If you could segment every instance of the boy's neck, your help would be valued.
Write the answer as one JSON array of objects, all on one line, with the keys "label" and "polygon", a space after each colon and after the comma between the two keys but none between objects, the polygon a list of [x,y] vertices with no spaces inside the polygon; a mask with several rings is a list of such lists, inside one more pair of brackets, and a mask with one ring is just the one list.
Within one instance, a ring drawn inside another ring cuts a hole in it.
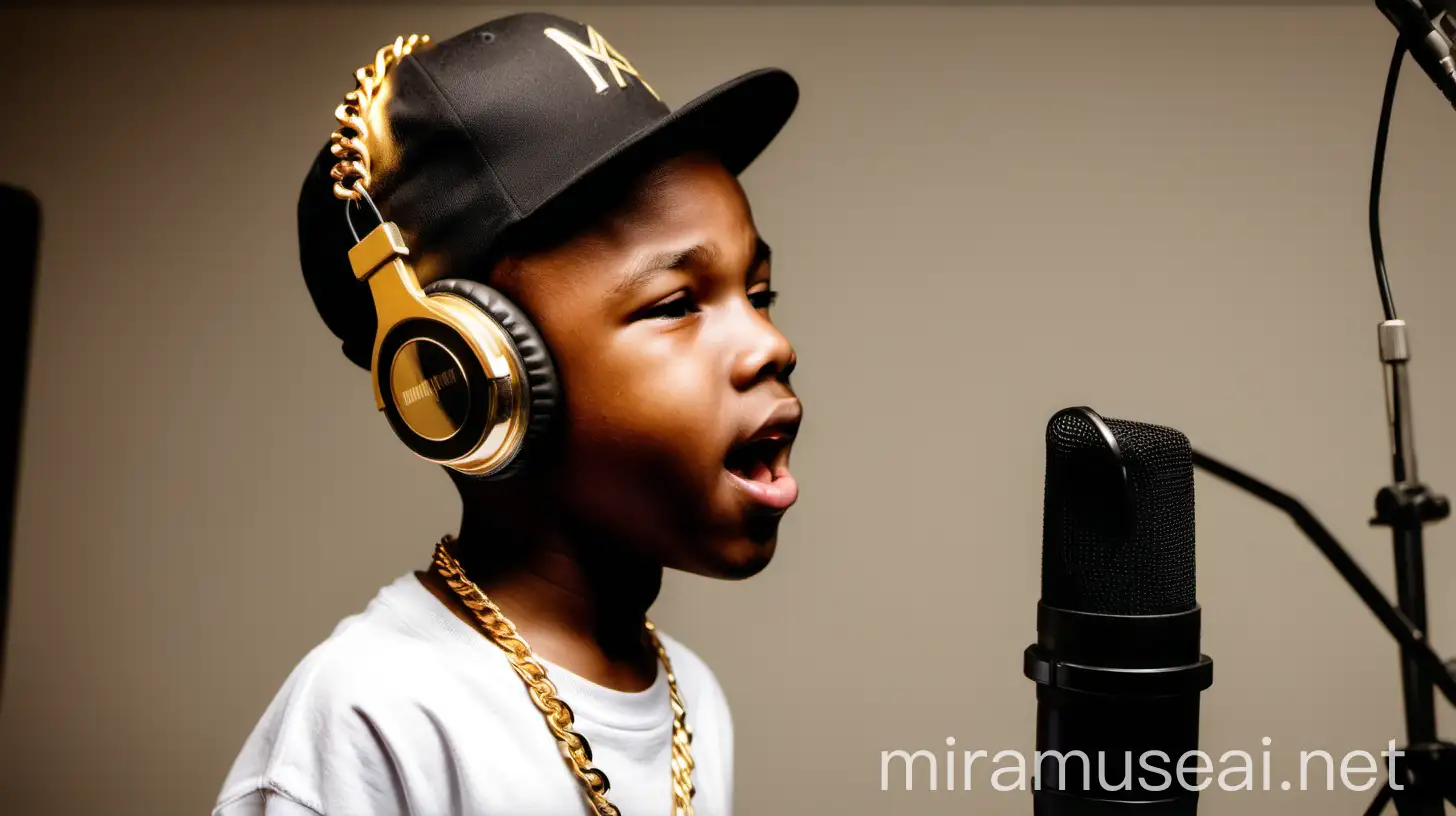
[{"label": "boy's neck", "polygon": [[[558,528],[533,524],[504,529],[494,513],[488,520],[467,510],[451,554],[459,561],[467,576],[499,607],[537,656],[597,684],[625,691],[641,691],[652,684],[657,674],[657,657],[645,637],[644,620],[660,589],[662,567],[629,560],[620,548],[604,546],[604,542],[580,540]],[[478,628],[474,617],[434,569],[420,575],[426,586],[460,617]]]}]

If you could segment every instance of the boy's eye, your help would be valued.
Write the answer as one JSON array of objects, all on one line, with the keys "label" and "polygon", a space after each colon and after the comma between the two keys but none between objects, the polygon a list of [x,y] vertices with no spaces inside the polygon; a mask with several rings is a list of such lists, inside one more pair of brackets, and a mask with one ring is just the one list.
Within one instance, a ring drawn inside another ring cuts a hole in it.
[{"label": "boy's eye", "polygon": [[754,308],[760,310],[767,310],[774,304],[778,296],[777,292],[773,290],[763,290],[751,293],[747,296]]},{"label": "boy's eye", "polygon": [[648,309],[641,314],[642,319],[681,319],[698,310],[687,292],[678,292]]}]

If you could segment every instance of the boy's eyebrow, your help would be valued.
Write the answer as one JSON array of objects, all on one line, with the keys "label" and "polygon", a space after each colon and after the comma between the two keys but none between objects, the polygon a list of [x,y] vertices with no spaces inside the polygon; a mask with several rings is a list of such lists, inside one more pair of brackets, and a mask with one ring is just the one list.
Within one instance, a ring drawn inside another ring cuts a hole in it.
[{"label": "boy's eyebrow", "polygon": [[608,295],[609,299],[625,296],[645,285],[664,271],[680,267],[697,255],[705,254],[708,249],[700,244],[689,248],[668,251],[646,257],[634,266],[633,270],[614,286]]},{"label": "boy's eyebrow", "polygon": [[[718,256],[716,250],[705,245],[699,244],[691,247],[667,251],[645,258],[620,282],[611,291],[611,297],[622,296],[644,285],[662,271],[679,268],[692,263],[708,264]],[[771,259],[772,249],[760,236],[755,236],[755,251],[748,268],[750,273]]]},{"label": "boy's eyebrow", "polygon": [[749,267],[750,272],[771,259],[772,253],[771,248],[760,235],[756,240],[755,253]]}]

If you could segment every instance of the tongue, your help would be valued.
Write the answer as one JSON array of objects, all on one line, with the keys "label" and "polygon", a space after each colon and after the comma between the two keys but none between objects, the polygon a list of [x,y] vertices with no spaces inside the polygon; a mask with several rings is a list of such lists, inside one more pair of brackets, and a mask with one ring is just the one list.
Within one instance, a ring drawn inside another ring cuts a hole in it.
[{"label": "tongue", "polygon": [[774,479],[771,471],[767,464],[762,461],[756,461],[748,467],[748,478],[754,481],[765,483],[771,483]]}]

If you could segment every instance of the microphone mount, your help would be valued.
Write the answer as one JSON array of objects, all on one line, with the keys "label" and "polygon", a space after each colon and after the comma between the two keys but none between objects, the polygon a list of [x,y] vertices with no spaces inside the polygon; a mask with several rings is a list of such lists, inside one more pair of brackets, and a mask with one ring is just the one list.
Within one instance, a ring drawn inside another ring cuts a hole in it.
[{"label": "microphone mount", "polygon": [[1452,105],[1456,108],[1456,42],[1456,3],[1444,0],[1376,0],[1375,5],[1398,30],[1403,45],[1441,91]]}]

